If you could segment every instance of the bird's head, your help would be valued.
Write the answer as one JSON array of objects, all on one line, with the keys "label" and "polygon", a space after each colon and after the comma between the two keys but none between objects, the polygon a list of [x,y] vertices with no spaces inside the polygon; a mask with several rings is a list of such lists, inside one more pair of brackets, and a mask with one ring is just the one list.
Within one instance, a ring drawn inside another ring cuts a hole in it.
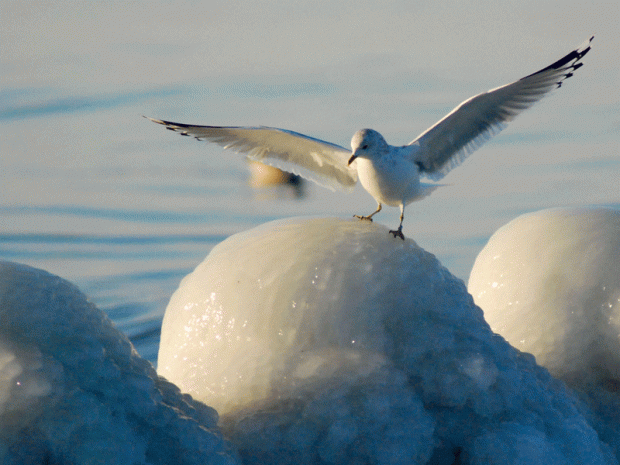
[{"label": "bird's head", "polygon": [[348,161],[349,166],[356,158],[361,158],[372,159],[380,157],[383,153],[387,151],[388,147],[387,143],[381,134],[374,130],[370,129],[361,129],[355,133],[351,141],[352,154]]}]

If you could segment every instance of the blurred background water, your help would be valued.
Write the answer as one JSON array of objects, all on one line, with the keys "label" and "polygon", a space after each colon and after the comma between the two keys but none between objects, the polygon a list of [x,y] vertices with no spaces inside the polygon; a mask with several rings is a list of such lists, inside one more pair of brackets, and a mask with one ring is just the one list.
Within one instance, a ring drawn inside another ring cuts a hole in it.
[{"label": "blurred background water", "polygon": [[[592,34],[597,35],[581,69],[559,91],[524,114],[444,179],[445,187],[407,208],[404,234],[435,255],[454,274],[466,281],[477,254],[495,230],[521,213],[555,206],[590,205],[620,206],[619,7],[616,2],[595,1],[585,8],[581,2],[517,2],[436,2],[427,4],[359,2],[353,10],[347,2],[116,2],[26,2],[9,0],[1,3],[0,130],[0,258],[42,268],[74,282],[127,333],[143,356],[156,363],[161,320],[169,298],[180,282],[222,239],[274,219],[303,215],[346,217],[374,212],[375,202],[359,185],[351,195],[313,185],[251,188],[246,160],[236,154],[169,132],[141,117],[145,115],[187,123],[225,125],[263,125],[287,128],[349,147],[349,139],[358,128],[371,127],[380,131],[391,144],[406,144],[467,97],[534,72],[563,56]],[[375,218],[393,228],[398,223],[398,209],[389,208]]]}]

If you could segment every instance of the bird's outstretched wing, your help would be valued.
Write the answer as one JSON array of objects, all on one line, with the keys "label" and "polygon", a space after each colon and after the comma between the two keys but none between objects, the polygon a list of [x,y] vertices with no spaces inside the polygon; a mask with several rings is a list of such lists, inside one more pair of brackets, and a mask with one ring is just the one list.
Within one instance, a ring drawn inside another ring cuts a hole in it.
[{"label": "bird's outstretched wing", "polygon": [[192,136],[199,140],[205,140],[240,153],[245,153],[251,159],[258,160],[304,177],[330,188],[350,189],[357,183],[357,172],[354,166],[348,166],[347,162],[352,152],[340,146],[288,130],[266,127],[225,127],[190,125],[155,119],[147,117],[151,121],[163,125],[168,129],[186,136]]},{"label": "bird's outstretched wing", "polygon": [[564,80],[572,76],[574,71],[582,66],[581,60],[590,49],[591,37],[578,48],[551,65],[517,81],[477,95],[463,102],[442,119],[410,143],[412,156],[419,167],[422,174],[434,180],[440,179],[489,139],[500,131],[521,112],[529,107],[553,90],[560,87]]}]

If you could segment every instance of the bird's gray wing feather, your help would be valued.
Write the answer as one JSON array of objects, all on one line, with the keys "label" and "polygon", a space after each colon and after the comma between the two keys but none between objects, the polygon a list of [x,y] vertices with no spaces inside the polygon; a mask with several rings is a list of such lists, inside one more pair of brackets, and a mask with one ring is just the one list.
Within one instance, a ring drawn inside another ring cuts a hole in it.
[{"label": "bird's gray wing feather", "polygon": [[574,71],[583,65],[580,61],[590,48],[591,37],[578,48],[551,65],[517,81],[477,95],[463,102],[437,123],[408,144],[411,148],[410,155],[419,167],[422,174],[434,180],[440,179],[489,139],[500,131],[521,112],[529,107],[553,90],[560,87],[564,80],[572,76]]},{"label": "bird's gray wing feather", "polygon": [[355,167],[347,164],[351,151],[340,146],[288,130],[266,127],[226,127],[191,125],[155,119],[146,117],[152,121],[162,125],[168,129],[186,136],[192,136],[199,140],[204,140],[218,144],[224,148],[247,154],[248,157],[299,175],[331,189],[350,189],[357,183],[357,172]]}]

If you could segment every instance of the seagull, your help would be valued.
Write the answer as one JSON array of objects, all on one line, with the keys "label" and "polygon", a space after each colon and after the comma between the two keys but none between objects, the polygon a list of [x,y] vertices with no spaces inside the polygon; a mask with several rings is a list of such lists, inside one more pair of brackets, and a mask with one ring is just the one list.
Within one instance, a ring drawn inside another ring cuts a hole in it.
[{"label": "seagull", "polygon": [[515,82],[476,95],[464,101],[439,121],[405,146],[390,146],[380,133],[372,129],[361,129],[354,134],[351,141],[351,151],[341,146],[289,130],[270,127],[231,127],[191,125],[144,117],[180,134],[211,142],[287,171],[292,172],[333,190],[337,188],[351,190],[358,180],[377,203],[376,211],[366,216],[354,215],[358,219],[370,221],[386,205],[400,208],[400,222],[398,228],[388,232],[404,240],[402,232],[405,206],[427,196],[441,185],[421,182],[421,176],[437,182],[518,115],[553,90],[558,88],[582,65],[581,61],[591,48],[592,36],[576,49],[552,64]]}]

